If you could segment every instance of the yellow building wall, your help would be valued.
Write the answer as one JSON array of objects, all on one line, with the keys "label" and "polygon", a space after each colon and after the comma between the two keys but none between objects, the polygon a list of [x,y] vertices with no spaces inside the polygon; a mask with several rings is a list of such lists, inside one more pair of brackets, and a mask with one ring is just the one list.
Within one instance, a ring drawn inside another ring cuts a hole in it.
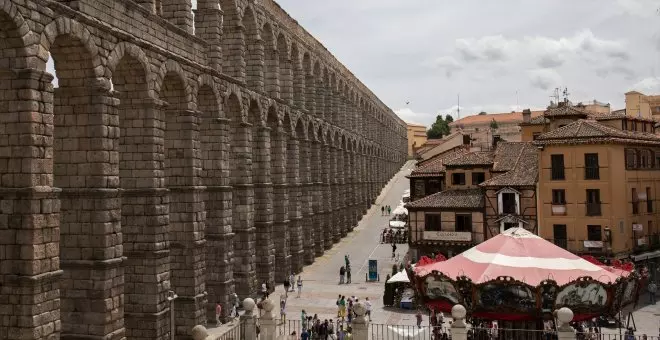
[{"label": "yellow building wall", "polygon": [[415,124],[408,124],[407,127],[408,149],[408,156],[411,157],[413,156],[413,146],[418,148],[422,145],[427,142],[426,128],[427,127]]}]

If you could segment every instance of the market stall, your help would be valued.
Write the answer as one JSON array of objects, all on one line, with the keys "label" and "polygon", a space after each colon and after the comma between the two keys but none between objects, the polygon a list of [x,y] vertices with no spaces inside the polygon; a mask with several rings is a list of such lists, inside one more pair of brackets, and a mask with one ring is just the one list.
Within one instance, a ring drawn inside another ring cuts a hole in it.
[{"label": "market stall", "polygon": [[426,305],[436,310],[450,313],[452,305],[463,304],[473,317],[484,320],[528,321],[539,320],[546,314],[563,307],[569,307],[575,314],[574,321],[585,320],[602,315],[614,315],[623,307],[636,301],[639,289],[639,277],[634,271],[624,272],[592,263],[553,244],[522,228],[513,228],[446,261],[423,264],[407,269],[412,282]]}]

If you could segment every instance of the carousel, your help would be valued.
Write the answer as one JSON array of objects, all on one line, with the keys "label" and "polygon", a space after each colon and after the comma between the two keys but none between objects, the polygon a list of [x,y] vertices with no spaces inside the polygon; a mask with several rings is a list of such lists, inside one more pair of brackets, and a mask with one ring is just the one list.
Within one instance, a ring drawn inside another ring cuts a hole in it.
[{"label": "carousel", "polygon": [[538,324],[552,315],[554,311],[566,306],[574,312],[574,321],[588,320],[603,315],[614,316],[625,306],[636,302],[639,294],[640,278],[630,265],[610,266],[588,259],[582,258],[559,247],[522,228],[513,228],[448,260],[422,258],[414,268],[408,265],[407,272],[416,291],[426,305],[433,310],[449,313],[454,305],[461,304],[466,308],[471,319],[482,321],[504,321],[515,327],[527,328],[533,324]]}]

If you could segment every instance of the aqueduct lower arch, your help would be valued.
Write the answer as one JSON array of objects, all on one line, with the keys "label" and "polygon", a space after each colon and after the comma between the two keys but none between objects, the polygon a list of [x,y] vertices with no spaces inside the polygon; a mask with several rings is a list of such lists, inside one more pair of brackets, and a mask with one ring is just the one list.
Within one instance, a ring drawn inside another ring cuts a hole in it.
[{"label": "aqueduct lower arch", "polygon": [[[178,294],[175,326],[176,338],[187,339],[193,326],[212,320],[216,301],[228,305],[232,293],[244,297],[255,293],[260,282],[278,282],[322,254],[354,227],[388,180],[406,160],[406,126],[341,64],[272,1],[199,0],[193,20],[188,0],[110,0],[106,1],[0,0],[0,310],[11,317],[0,316],[0,339],[169,339],[171,311],[167,302],[168,290]],[[54,59],[58,88],[45,66],[49,56]]]}]

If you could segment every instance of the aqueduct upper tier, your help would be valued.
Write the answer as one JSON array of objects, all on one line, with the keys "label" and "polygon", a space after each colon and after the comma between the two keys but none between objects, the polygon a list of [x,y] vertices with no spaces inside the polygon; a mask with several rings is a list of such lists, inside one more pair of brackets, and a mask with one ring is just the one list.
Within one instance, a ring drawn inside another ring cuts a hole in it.
[{"label": "aqueduct upper tier", "polygon": [[[190,0],[0,0],[0,339],[170,339],[170,315],[174,312],[176,338],[187,339],[193,326],[214,318],[214,304],[221,302],[227,312],[233,292],[244,298],[256,292],[261,282],[282,282],[287,274],[298,272],[351,231],[384,185],[406,159],[406,125],[308,33],[271,0],[199,0],[194,11]],[[167,298],[171,290],[179,296],[173,312]],[[56,80],[45,67],[50,57],[54,62]]]}]

